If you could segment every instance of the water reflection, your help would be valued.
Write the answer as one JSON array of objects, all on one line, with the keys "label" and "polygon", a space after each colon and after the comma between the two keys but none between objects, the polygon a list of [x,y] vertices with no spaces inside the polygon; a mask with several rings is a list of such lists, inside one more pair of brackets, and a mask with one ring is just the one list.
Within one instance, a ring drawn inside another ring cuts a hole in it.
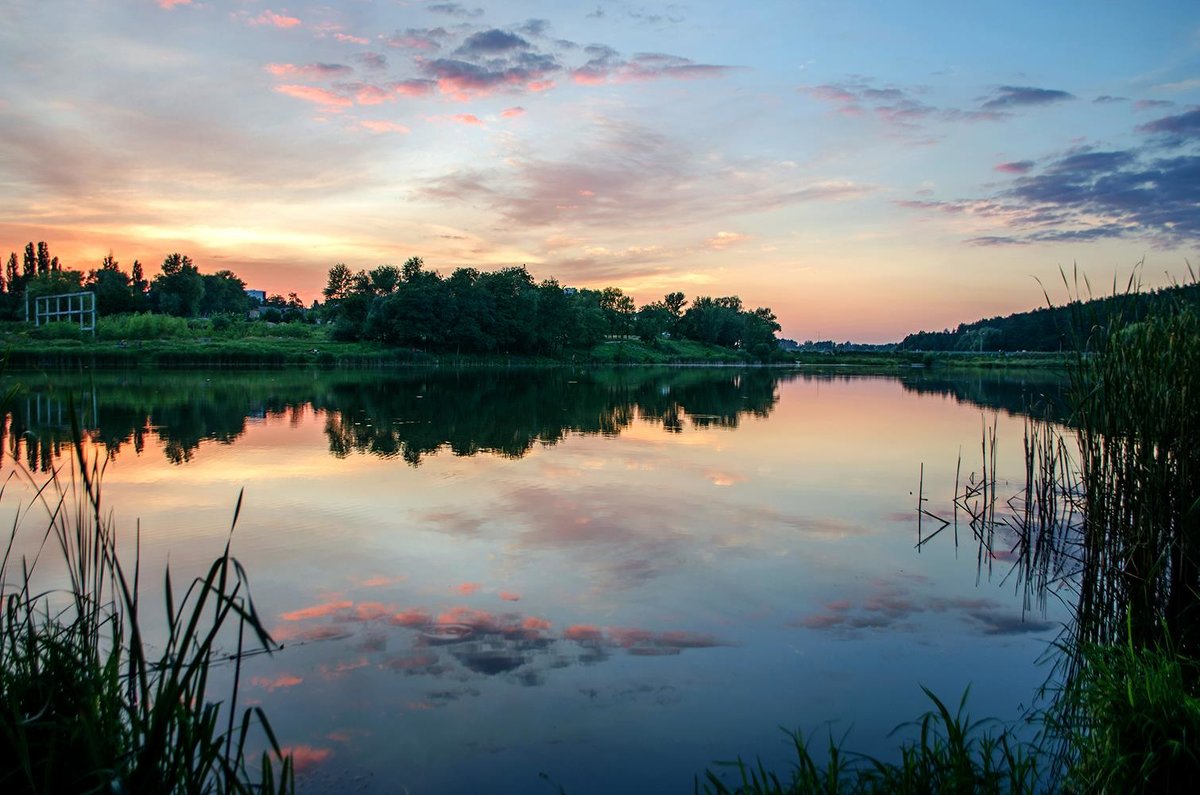
[{"label": "water reflection", "polygon": [[97,447],[113,456],[105,476],[105,501],[120,528],[139,527],[143,570],[159,572],[169,558],[178,583],[226,543],[232,505],[246,488],[233,549],[252,575],[257,608],[285,650],[246,662],[245,698],[262,705],[296,760],[308,792],[550,792],[536,774],[544,770],[574,795],[620,791],[687,792],[693,775],[715,759],[755,755],[779,770],[791,763],[777,726],[810,728],[838,718],[855,725],[855,747],[882,753],[889,729],[927,707],[919,683],[955,700],[970,681],[973,712],[1004,717],[1043,680],[1034,666],[1055,616],[1029,615],[1011,587],[978,581],[949,544],[916,550],[915,492],[922,462],[931,511],[950,499],[958,449],[977,444],[981,412],[999,411],[999,436],[1019,446],[1021,419],[1009,416],[1056,387],[1052,378],[969,376],[959,381],[924,372],[863,376],[759,370],[637,369],[563,370],[98,374],[46,380],[23,375],[30,388],[11,408],[5,445],[39,468],[62,460],[69,437],[68,393]]},{"label": "water reflection", "polygon": [[[459,456],[489,454],[509,458],[521,458],[537,445],[553,445],[569,434],[617,435],[636,422],[649,422],[676,434],[686,427],[734,429],[742,417],[767,417],[777,405],[779,384],[796,380],[834,383],[864,376],[762,369],[636,368],[578,370],[551,368],[519,370],[420,370],[381,372],[96,373],[89,375],[27,375],[18,379],[26,394],[12,406],[9,424],[0,430],[31,470],[47,471],[70,438],[72,417],[113,456],[130,449],[141,455],[148,438],[157,439],[169,463],[188,463],[203,441],[231,444],[245,434],[248,423],[281,416],[296,424],[310,411],[322,414],[330,453],[340,458],[358,453],[401,459],[413,466],[443,449]],[[1048,373],[944,375],[922,371],[869,377],[900,382],[905,390],[1018,414],[1040,404],[1061,405],[1062,379]]]}]

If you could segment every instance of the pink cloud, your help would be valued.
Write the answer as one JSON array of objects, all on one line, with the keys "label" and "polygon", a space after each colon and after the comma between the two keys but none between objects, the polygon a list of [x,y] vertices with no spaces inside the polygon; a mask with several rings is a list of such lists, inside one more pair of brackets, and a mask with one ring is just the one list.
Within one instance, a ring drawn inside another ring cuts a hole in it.
[{"label": "pink cloud", "polygon": [[1017,161],[1002,163],[995,166],[993,170],[1004,173],[1024,174],[1030,171],[1035,165],[1033,161],[1025,160]]},{"label": "pink cloud", "polygon": [[600,629],[593,625],[581,624],[568,626],[564,632],[564,637],[571,640],[582,641],[599,641],[603,637]]},{"label": "pink cloud", "polygon": [[607,82],[607,73],[581,69],[573,72],[571,76],[573,82],[582,85],[601,85]]},{"label": "pink cloud", "polygon": [[529,616],[524,619],[521,624],[522,628],[529,630],[548,630],[552,625],[549,620],[539,617]]},{"label": "pink cloud", "polygon": [[351,671],[367,667],[370,664],[366,658],[362,658],[352,661],[342,662],[332,666],[321,665],[318,669],[324,678],[329,679],[335,679]]},{"label": "pink cloud", "polygon": [[411,130],[405,125],[393,122],[381,120],[365,120],[360,123],[362,127],[376,133],[400,133],[407,134]]},{"label": "pink cloud", "polygon": [[264,677],[254,677],[251,682],[253,686],[265,688],[270,692],[280,688],[288,688],[296,686],[303,682],[303,678],[285,673],[273,679],[269,679]]},{"label": "pink cloud", "polygon": [[164,9],[171,9],[176,6],[183,5],[187,5],[191,3],[191,0],[156,0],[159,6]]},{"label": "pink cloud", "polygon": [[417,609],[411,609],[393,614],[388,620],[393,625],[415,628],[423,627],[430,623],[432,619],[430,614],[424,611]]},{"label": "pink cloud", "polygon": [[328,616],[336,612],[353,607],[353,601],[345,601],[332,601],[285,613],[281,616],[284,621],[297,621]]},{"label": "pink cloud", "polygon": [[256,17],[250,18],[247,23],[254,26],[264,25],[268,25],[284,29],[292,28],[299,25],[302,22],[297,17],[286,16],[275,13],[268,8]]},{"label": "pink cloud", "polygon": [[433,81],[423,80],[407,80],[389,84],[389,88],[399,96],[414,97],[427,95],[431,93],[435,85]]},{"label": "pink cloud", "polygon": [[303,745],[285,746],[281,750],[284,755],[291,755],[295,772],[303,772],[326,761],[333,753],[330,748],[315,747]]},{"label": "pink cloud", "polygon": [[354,619],[358,621],[371,621],[389,618],[394,612],[394,607],[378,602],[361,602],[354,608]]},{"label": "pink cloud", "polygon": [[335,77],[352,73],[352,69],[348,66],[337,64],[316,63],[304,65],[299,65],[288,63],[270,63],[264,69],[272,75],[281,77],[298,75],[312,77]]},{"label": "pink cloud", "polygon": [[524,108],[519,106],[504,109],[499,115],[503,118],[514,118],[522,115],[526,112]]},{"label": "pink cloud", "polygon": [[521,598],[520,594],[508,591],[500,591],[498,595],[502,600],[515,602],[520,600]]},{"label": "pink cloud", "polygon": [[274,90],[279,93],[319,105],[328,111],[351,106],[353,102],[349,99],[331,91],[317,87],[289,84],[276,86]]},{"label": "pink cloud", "polygon": [[377,105],[394,99],[394,94],[379,87],[367,84],[358,87],[355,93],[355,99],[358,104],[363,105]]},{"label": "pink cloud", "polygon": [[357,44],[361,45],[365,45],[369,44],[369,40],[365,38],[343,33],[334,33],[334,38],[340,42]]},{"label": "pink cloud", "polygon": [[480,585],[478,583],[466,582],[454,587],[455,590],[464,595],[470,595],[475,593],[480,589]]},{"label": "pink cloud", "polygon": [[472,114],[454,114],[450,119],[461,124],[479,126],[483,126],[484,122],[476,116]]},{"label": "pink cloud", "polygon": [[556,83],[552,80],[536,80],[528,83],[526,87],[530,92],[542,92],[547,91],[555,87]]},{"label": "pink cloud", "polygon": [[381,587],[395,584],[403,581],[404,577],[391,577],[382,575],[368,578],[359,583],[360,587],[370,588]]}]

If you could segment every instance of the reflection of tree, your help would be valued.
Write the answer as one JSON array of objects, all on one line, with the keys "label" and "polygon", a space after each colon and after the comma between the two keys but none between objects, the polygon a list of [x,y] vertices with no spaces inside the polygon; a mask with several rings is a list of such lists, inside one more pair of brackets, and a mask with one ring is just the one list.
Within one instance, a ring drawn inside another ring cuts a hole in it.
[{"label": "reflection of tree", "polygon": [[921,394],[937,394],[948,395],[957,401],[973,404],[983,408],[1003,410],[1012,415],[1028,414],[1033,407],[1039,407],[1039,412],[1048,408],[1055,419],[1065,421],[1065,391],[1067,384],[1065,376],[1053,371],[1031,371],[1019,374],[1002,374],[971,372],[946,376],[935,373],[906,376],[900,380],[905,390]]},{"label": "reflection of tree", "polygon": [[[569,434],[617,435],[635,422],[651,422],[674,434],[691,428],[735,428],[744,416],[767,417],[778,400],[778,383],[785,379],[839,380],[850,376],[804,374],[767,369],[646,368],[406,370],[385,373],[290,371],[252,372],[95,373],[86,377],[55,376],[51,384],[29,383],[26,392],[10,406],[6,446],[36,470],[49,469],[70,441],[70,401],[89,439],[115,455],[130,446],[140,455],[148,438],[158,438],[169,462],[186,463],[204,441],[231,443],[244,434],[249,422],[262,417],[289,417],[295,423],[309,410],[323,411],[330,453],[341,458],[356,453],[400,458],[415,466],[426,456],[446,448],[459,457],[484,453],[512,458],[524,456],[537,444],[553,445]],[[1058,398],[1062,382],[1051,374],[942,376],[923,373],[900,377],[904,389],[922,394],[947,394],[958,400],[1019,413],[1039,400]]]},{"label": "reflection of tree", "polygon": [[697,426],[736,427],[740,414],[768,415],[777,400],[775,386],[780,375],[770,371],[655,370],[575,371],[554,369],[514,371],[425,372],[337,385],[327,393],[331,403],[314,407],[329,410],[326,427],[332,454],[342,457],[356,451],[397,458],[418,466],[424,456],[444,448],[463,456],[485,453],[521,458],[536,444],[554,444],[570,433],[616,435],[639,418],[678,432],[686,420]]}]

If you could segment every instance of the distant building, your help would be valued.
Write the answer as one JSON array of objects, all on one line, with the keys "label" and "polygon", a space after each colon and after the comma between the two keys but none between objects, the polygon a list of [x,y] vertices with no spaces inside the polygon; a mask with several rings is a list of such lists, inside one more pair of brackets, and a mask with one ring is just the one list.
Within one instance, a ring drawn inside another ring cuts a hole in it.
[{"label": "distant building", "polygon": [[245,289],[244,292],[252,301],[260,305],[264,304],[267,296],[264,290],[249,289]]}]

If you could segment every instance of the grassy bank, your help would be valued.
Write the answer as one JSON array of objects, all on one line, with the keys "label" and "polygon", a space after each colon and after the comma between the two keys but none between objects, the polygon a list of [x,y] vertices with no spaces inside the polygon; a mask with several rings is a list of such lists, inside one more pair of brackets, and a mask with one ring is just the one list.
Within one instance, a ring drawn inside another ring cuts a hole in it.
[{"label": "grassy bank", "polygon": [[[0,345],[8,354],[10,366],[29,369],[79,369],[270,367],[386,367],[445,364],[468,366],[582,364],[609,365],[682,364],[740,365],[765,363],[741,351],[685,340],[657,340],[650,344],[635,338],[605,341],[589,349],[569,350],[553,358],[519,357],[498,353],[483,356],[415,350],[369,342],[334,341],[330,326],[290,323],[251,322],[222,318],[191,320],[160,315],[101,317],[94,335],[62,322],[38,328],[22,323],[0,323]],[[1005,369],[1062,367],[1067,360],[1060,354],[971,354],[949,353],[775,351],[766,364],[835,369],[894,370],[913,368],[942,368]]]}]

